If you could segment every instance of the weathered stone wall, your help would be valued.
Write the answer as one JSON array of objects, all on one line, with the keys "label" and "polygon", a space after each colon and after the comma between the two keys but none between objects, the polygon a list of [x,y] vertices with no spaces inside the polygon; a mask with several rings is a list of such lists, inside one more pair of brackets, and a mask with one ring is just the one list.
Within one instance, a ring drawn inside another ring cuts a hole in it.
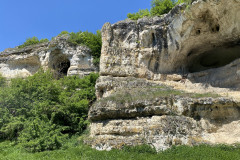
[{"label": "weathered stone wall", "polygon": [[[183,91],[176,90],[159,82],[144,79],[129,77],[121,77],[101,76],[98,80],[96,85],[98,101],[90,108],[88,116],[91,121],[90,132],[90,137],[85,141],[93,147],[101,150],[103,149],[120,148],[126,145],[133,145],[148,144],[155,147],[158,151],[167,149],[173,145],[194,145],[204,143],[211,144],[224,143],[231,144],[240,142],[240,136],[231,130],[240,130],[237,126],[240,122],[240,102],[228,97],[222,97],[217,94],[211,93],[200,94],[196,93],[187,93]],[[229,139],[223,138],[228,135]]]},{"label": "weathered stone wall", "polygon": [[[219,63],[223,64],[228,62],[215,61],[213,60],[207,63],[204,63],[198,66],[194,64],[200,55],[204,54],[205,58],[212,55],[213,52],[220,52],[215,55],[222,55],[221,50],[225,49],[232,48],[232,60],[239,58],[240,40],[240,21],[238,17],[240,13],[240,2],[236,0],[199,0],[194,2],[191,6],[186,8],[186,5],[177,6],[168,14],[161,17],[145,18],[135,21],[127,19],[112,25],[109,22],[104,25],[102,30],[103,42],[100,70],[101,75],[124,76],[131,76],[156,80],[161,80],[163,75],[176,73],[182,75],[194,71],[199,71],[211,68],[222,67]],[[227,57],[223,55],[221,59],[230,59],[229,64],[231,61],[231,56]],[[235,74],[239,72],[237,69],[231,72]],[[208,59],[216,59],[214,56]]]},{"label": "weathered stone wall", "polygon": [[25,47],[21,49],[19,48],[6,49],[6,50],[0,53],[0,73],[5,77],[9,78],[22,77],[26,77],[33,74],[37,72],[39,68],[47,69],[51,69],[55,72],[56,76],[69,75],[76,75],[83,76],[88,74],[91,72],[97,71],[96,67],[92,64],[92,57],[90,51],[90,49],[84,46],[78,46],[72,45],[67,42],[69,35],[64,35],[56,37],[48,43],[44,43]]},{"label": "weathered stone wall", "polygon": [[[228,144],[239,143],[240,105],[239,100],[233,99],[229,96],[224,97],[210,93],[199,94],[195,93],[187,93],[181,90],[176,90],[163,84],[171,84],[190,87],[197,83],[201,83],[201,92],[210,85],[213,91],[237,90],[240,86],[239,71],[240,45],[240,0],[198,0],[188,7],[183,4],[176,7],[169,13],[160,17],[146,18],[135,21],[127,19],[114,24],[106,23],[102,29],[103,44],[100,65],[100,76],[96,85],[96,93],[98,100],[89,110],[89,119],[91,120],[90,135],[86,142],[96,149],[103,149],[120,148],[125,145],[149,144],[159,150],[164,150],[174,145],[194,145],[204,143],[213,144],[224,143]],[[226,87],[229,89],[215,88],[215,87]],[[191,89],[198,93],[198,88]]]}]

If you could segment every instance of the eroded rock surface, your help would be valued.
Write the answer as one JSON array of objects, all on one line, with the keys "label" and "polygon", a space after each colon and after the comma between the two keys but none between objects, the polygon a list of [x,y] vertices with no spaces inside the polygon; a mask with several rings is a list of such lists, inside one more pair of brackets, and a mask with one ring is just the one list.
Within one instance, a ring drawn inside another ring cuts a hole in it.
[{"label": "eroded rock surface", "polygon": [[112,25],[108,22],[103,26],[102,33],[103,42],[100,66],[100,76],[96,85],[96,93],[98,100],[90,109],[89,116],[91,122],[90,138],[85,142],[98,149],[120,148],[125,145],[149,144],[159,150],[164,150],[174,145],[195,145],[203,143],[211,144],[224,143],[229,144],[240,143],[240,137],[238,133],[240,120],[240,102],[238,97],[240,84],[239,74],[240,42],[240,2],[236,0],[198,0],[188,7],[184,4],[177,6],[169,13],[160,17],[145,18],[134,21],[128,19]]},{"label": "eroded rock surface", "polygon": [[55,37],[55,38],[49,42],[25,47],[21,49],[19,48],[13,48],[7,49],[0,53],[0,73],[5,77],[9,78],[22,77],[26,77],[35,73],[41,68],[46,69],[50,69],[54,71],[57,77],[60,77],[64,75],[76,75],[83,76],[88,74],[91,72],[97,71],[96,67],[92,64],[92,57],[89,48],[84,46],[78,46],[70,44],[67,40],[69,36],[67,34],[62,36]]},{"label": "eroded rock surface", "polygon": [[[240,21],[238,17],[240,14],[240,6],[239,1],[233,0],[199,0],[194,2],[191,6],[186,8],[184,4],[177,6],[169,13],[161,17],[145,18],[135,21],[127,19],[114,24],[106,23],[103,27],[102,31],[103,39],[102,55],[101,57],[100,72],[102,75],[123,76],[131,76],[156,80],[161,80],[165,79],[166,74],[178,74],[182,76],[187,76],[189,72],[193,74],[191,77],[194,82],[210,82],[217,87],[235,87],[237,82],[239,82],[239,68],[236,62],[224,69],[220,69],[226,65],[239,58],[240,42]],[[222,79],[223,76],[222,71],[223,70],[228,70],[227,78]],[[213,69],[214,71],[209,71],[199,74],[194,73],[206,70]],[[221,76],[221,83],[217,80]],[[215,71],[219,69],[220,71]],[[209,79],[210,74],[211,78]]]},{"label": "eroded rock surface", "polygon": [[219,143],[224,143],[221,137],[227,134],[231,135],[230,140],[225,142],[229,144],[240,142],[240,137],[236,137],[236,134],[232,134],[227,128],[232,128],[232,126],[240,123],[240,102],[229,97],[223,97],[215,93],[187,93],[181,90],[177,90],[172,87],[168,86],[161,82],[151,81],[144,79],[129,77],[121,77],[101,76],[98,80],[96,87],[98,100],[90,109],[88,117],[92,121],[91,126],[90,139],[85,142],[91,144],[94,148],[101,149],[120,148],[125,145],[133,145],[148,144],[153,146],[158,150],[164,150],[174,145],[194,145],[202,143],[214,144]]}]

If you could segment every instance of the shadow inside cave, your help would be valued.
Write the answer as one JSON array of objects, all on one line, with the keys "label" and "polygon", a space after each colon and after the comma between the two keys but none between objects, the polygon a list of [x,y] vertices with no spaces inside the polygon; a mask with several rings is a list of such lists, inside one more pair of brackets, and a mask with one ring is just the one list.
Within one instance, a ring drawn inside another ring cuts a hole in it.
[{"label": "shadow inside cave", "polygon": [[207,84],[213,86],[213,87],[228,88],[232,90],[239,90],[240,86],[240,42],[238,41],[239,42],[231,43],[217,47],[216,47],[202,53],[194,53],[188,56],[187,62],[189,62],[187,65],[188,76],[187,77],[190,81],[194,83],[198,83]]},{"label": "shadow inside cave", "polygon": [[49,59],[49,68],[53,70],[54,72],[54,76],[59,79],[60,78],[64,77],[62,76],[67,76],[68,70],[69,69],[71,64],[70,65],[70,61],[66,55],[62,54],[61,50],[55,50],[51,52]]}]

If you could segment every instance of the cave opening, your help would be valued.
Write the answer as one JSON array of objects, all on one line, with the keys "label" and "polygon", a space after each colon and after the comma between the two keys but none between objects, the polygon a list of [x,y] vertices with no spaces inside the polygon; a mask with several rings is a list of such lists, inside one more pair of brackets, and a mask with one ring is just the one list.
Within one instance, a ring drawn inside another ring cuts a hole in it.
[{"label": "cave opening", "polygon": [[70,61],[67,59],[63,59],[59,61],[55,64],[55,70],[57,73],[59,78],[60,77],[67,76],[67,73],[70,66]]},{"label": "cave opening", "polygon": [[62,54],[60,50],[56,50],[52,52],[50,58],[50,68],[53,69],[54,73],[56,78],[60,78],[64,76],[67,76],[68,70],[69,69],[71,64],[70,65],[70,60],[68,59],[66,55]]},{"label": "cave opening", "polygon": [[236,45],[218,47],[197,55],[193,55],[187,60],[191,63],[189,64],[188,65],[188,71],[191,73],[198,72],[214,68],[217,68],[222,67],[228,64],[229,64],[235,60],[240,58],[240,44],[234,44]]},{"label": "cave opening", "polygon": [[156,40],[155,35],[156,34],[152,33],[152,47],[153,47],[157,44]]}]

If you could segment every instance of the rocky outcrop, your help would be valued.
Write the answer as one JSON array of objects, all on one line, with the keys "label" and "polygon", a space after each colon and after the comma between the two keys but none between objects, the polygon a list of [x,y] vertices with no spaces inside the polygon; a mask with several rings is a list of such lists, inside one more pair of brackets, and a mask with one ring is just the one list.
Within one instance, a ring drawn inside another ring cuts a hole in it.
[{"label": "rocky outcrop", "polygon": [[181,144],[190,145],[196,143],[194,139],[200,139],[199,133],[202,129],[201,127],[201,123],[194,120],[194,119],[182,116],[163,116],[153,116],[148,118],[146,117],[139,117],[134,119],[112,120],[104,121],[97,123],[91,123],[91,135],[95,135],[88,143],[92,144],[94,148],[101,150],[103,149],[107,150],[113,148],[120,148],[126,145],[135,145],[148,144],[155,147],[158,151],[167,149],[172,145],[183,145]]},{"label": "rocky outcrop", "polygon": [[[231,144],[240,142],[239,130],[240,116],[240,99],[233,99],[230,91],[237,91],[240,86],[239,71],[240,59],[240,20],[238,16],[240,12],[240,0],[197,0],[190,6],[183,4],[177,6],[167,14],[160,17],[145,18],[135,21],[127,19],[112,25],[108,22],[103,26],[102,33],[103,42],[100,66],[100,76],[96,85],[96,93],[98,100],[90,109],[89,116],[91,122],[89,139],[85,141],[96,149],[103,149],[120,148],[125,145],[149,144],[159,150],[164,150],[174,145],[194,145],[202,143],[214,144],[221,143]],[[210,89],[214,93],[207,93]],[[215,87],[227,87],[225,89]],[[221,95],[227,91],[224,97]],[[186,92],[190,90],[194,92]]]},{"label": "rocky outcrop", "polygon": [[9,78],[22,77],[26,77],[35,73],[41,68],[46,69],[50,69],[55,72],[56,76],[60,77],[64,75],[76,75],[83,76],[88,74],[91,72],[97,71],[96,67],[93,65],[92,60],[91,52],[89,48],[84,46],[79,46],[73,45],[66,40],[70,37],[67,34],[62,36],[58,36],[54,38],[50,42],[38,44],[26,47],[21,49],[16,47],[17,48],[11,48],[4,51],[0,53],[0,73],[5,77]]},{"label": "rocky outcrop", "polygon": [[[167,74],[178,74],[182,76],[186,76],[190,73],[194,73],[213,68],[216,70],[230,63],[236,59],[240,58],[239,54],[240,46],[240,21],[238,17],[240,13],[240,5],[238,0],[198,0],[188,7],[184,4],[177,6],[169,13],[161,17],[145,18],[135,21],[127,19],[112,25],[109,22],[104,25],[102,30],[103,42],[100,69],[101,75],[124,76],[131,76],[156,80],[163,80]],[[227,77],[221,80],[221,83],[216,81],[222,74],[220,71],[215,73],[207,71],[201,74],[193,74],[191,77],[194,82],[204,82],[211,83],[215,86],[220,87],[231,87],[239,81],[239,70],[234,62],[232,65],[223,70],[231,70]],[[229,86],[229,79],[232,79],[233,84]],[[209,75],[216,78],[208,79]]]},{"label": "rocky outcrop", "polygon": [[[228,97],[223,97],[214,93],[189,93],[166,86],[162,82],[151,81],[144,79],[129,77],[121,77],[101,76],[98,80],[96,87],[97,91],[98,101],[90,108],[88,117],[91,121],[90,139],[86,140],[87,143],[98,149],[120,148],[125,145],[133,145],[148,144],[155,147],[158,151],[167,149],[173,145],[196,145],[202,143],[212,144],[223,143],[227,143],[231,144],[240,142],[240,138],[231,132],[230,128],[237,127],[240,122],[240,102]],[[230,139],[236,139],[229,141],[223,141],[222,138],[227,134]],[[233,123],[236,126],[232,127]]]}]

